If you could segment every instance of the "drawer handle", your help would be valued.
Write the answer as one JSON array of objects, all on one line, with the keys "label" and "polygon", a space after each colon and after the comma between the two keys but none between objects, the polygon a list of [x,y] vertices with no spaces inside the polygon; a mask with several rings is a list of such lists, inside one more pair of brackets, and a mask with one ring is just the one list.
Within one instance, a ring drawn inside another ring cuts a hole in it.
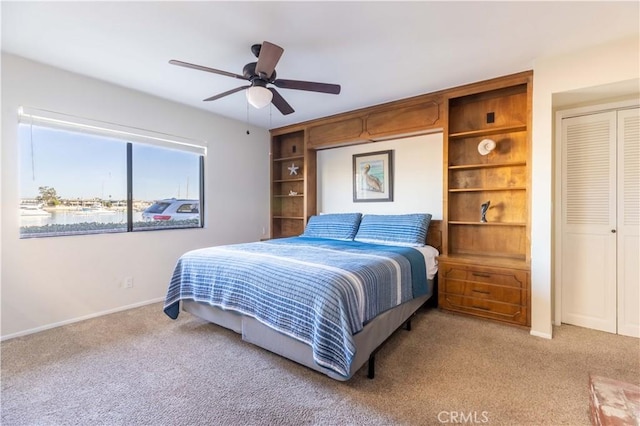
[{"label": "drawer handle", "polygon": [[473,289],[472,291],[477,293],[484,294],[488,294],[486,295],[490,294],[490,291],[486,291]]},{"label": "drawer handle", "polygon": [[491,309],[489,308],[473,305],[472,307],[476,309],[478,309],[488,311]]},{"label": "drawer handle", "polygon": [[477,277],[490,278],[491,276],[490,274],[486,274],[473,272],[472,275]]}]

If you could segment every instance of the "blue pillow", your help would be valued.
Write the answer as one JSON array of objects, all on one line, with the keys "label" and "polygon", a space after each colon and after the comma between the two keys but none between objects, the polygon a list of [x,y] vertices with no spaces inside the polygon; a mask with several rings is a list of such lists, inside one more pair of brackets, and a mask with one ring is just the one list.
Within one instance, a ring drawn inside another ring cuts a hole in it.
[{"label": "blue pillow", "polygon": [[357,233],[354,239],[356,241],[377,244],[381,244],[416,247],[425,245],[427,232],[432,215],[424,213],[417,214],[391,215],[365,215],[362,219]]},{"label": "blue pillow", "polygon": [[304,232],[302,236],[352,241],[356,234],[362,217],[362,213],[337,213],[335,214],[327,214],[310,217]]}]

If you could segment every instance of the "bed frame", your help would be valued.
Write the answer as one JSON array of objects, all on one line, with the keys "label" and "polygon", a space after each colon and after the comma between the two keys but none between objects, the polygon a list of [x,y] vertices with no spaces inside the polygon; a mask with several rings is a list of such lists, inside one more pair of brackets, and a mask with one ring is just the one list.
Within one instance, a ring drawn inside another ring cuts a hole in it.
[{"label": "bed frame", "polygon": [[[411,329],[411,318],[421,306],[429,300],[437,300],[437,275],[428,284],[429,291],[425,295],[402,304],[379,315],[367,323],[361,331],[354,335],[354,341],[356,348],[356,353],[347,377],[338,375],[334,371],[318,365],[314,362],[311,346],[272,329],[253,318],[233,311],[226,311],[220,308],[203,303],[187,300],[182,300],[182,309],[187,312],[207,321],[232,330],[241,335],[243,340],[275,353],[340,381],[347,381],[368,361],[368,377],[373,380],[375,373],[375,355],[382,346],[396,331],[404,326],[407,331]],[[431,220],[427,237],[427,243],[441,251],[442,234],[441,229],[441,220]]]}]

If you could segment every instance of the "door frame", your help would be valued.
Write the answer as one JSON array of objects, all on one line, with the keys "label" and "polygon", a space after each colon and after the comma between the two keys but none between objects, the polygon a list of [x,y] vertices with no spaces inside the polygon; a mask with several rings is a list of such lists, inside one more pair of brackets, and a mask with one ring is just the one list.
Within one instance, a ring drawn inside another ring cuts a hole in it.
[{"label": "door frame", "polygon": [[552,252],[552,308],[553,317],[552,324],[556,326],[561,326],[562,310],[562,264],[561,260],[562,254],[562,179],[562,119],[594,114],[616,110],[628,109],[640,107],[640,100],[634,99],[621,101],[597,104],[587,106],[563,109],[556,111],[554,124],[555,128],[554,170],[553,199],[553,210],[552,239],[553,243]]}]

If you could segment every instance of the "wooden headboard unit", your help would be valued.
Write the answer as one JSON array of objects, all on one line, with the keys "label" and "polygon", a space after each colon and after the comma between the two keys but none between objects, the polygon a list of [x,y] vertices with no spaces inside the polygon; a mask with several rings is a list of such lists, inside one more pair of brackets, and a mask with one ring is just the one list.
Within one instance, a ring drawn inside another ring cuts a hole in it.
[{"label": "wooden headboard unit", "polygon": [[439,252],[442,252],[442,220],[431,220],[429,226],[427,234],[426,243],[431,246],[435,247]]}]

